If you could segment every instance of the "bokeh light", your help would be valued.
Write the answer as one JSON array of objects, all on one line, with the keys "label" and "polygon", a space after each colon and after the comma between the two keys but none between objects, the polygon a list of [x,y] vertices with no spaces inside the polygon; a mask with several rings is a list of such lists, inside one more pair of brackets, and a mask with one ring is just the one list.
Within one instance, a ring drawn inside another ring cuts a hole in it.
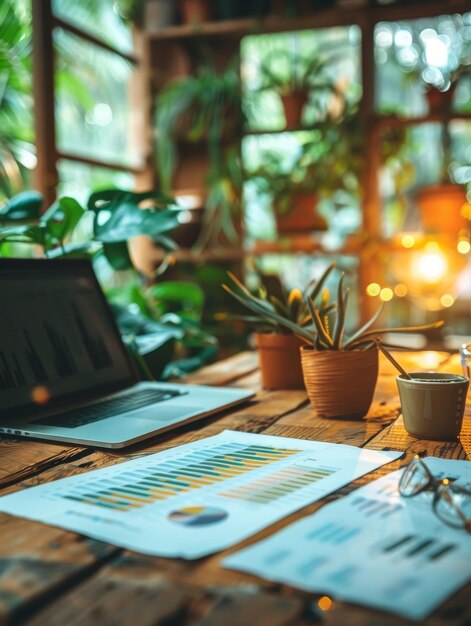
[{"label": "bokeh light", "polygon": [[402,283],[398,283],[394,288],[394,294],[398,297],[405,297],[408,293],[408,289],[406,285]]},{"label": "bokeh light", "polygon": [[440,304],[445,308],[447,308],[452,307],[455,301],[454,297],[450,294],[443,294],[440,299]]},{"label": "bokeh light", "polygon": [[415,238],[413,235],[409,234],[404,234],[401,239],[401,243],[403,247],[408,248],[412,248],[415,244]]},{"label": "bokeh light", "polygon": [[318,601],[318,607],[323,611],[329,611],[332,607],[333,603],[332,599],[327,596],[322,596]]},{"label": "bokeh light", "polygon": [[378,296],[381,290],[380,284],[376,283],[371,283],[367,286],[366,291],[367,295],[371,296],[372,297]]},{"label": "bokeh light", "polygon": [[380,299],[386,302],[386,301],[390,301],[393,297],[394,294],[392,289],[388,287],[381,289],[380,294]]}]

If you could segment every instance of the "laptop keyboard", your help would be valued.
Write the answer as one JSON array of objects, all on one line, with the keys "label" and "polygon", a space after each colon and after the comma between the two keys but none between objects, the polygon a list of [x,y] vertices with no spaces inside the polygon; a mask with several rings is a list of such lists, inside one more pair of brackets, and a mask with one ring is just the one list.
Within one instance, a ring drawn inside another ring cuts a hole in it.
[{"label": "laptop keyboard", "polygon": [[67,428],[75,428],[99,421],[113,416],[174,398],[178,396],[185,395],[186,392],[165,389],[147,389],[131,391],[118,397],[108,399],[96,403],[58,414],[54,416],[39,419],[34,422],[42,425],[57,426]]}]

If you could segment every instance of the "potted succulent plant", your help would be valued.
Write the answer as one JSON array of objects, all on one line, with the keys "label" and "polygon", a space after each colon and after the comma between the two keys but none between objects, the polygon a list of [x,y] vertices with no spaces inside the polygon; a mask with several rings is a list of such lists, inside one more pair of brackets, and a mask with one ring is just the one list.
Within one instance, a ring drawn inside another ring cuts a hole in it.
[{"label": "potted succulent plant", "polygon": [[[299,352],[301,346],[311,338],[312,330],[308,328],[312,322],[307,304],[306,297],[315,299],[320,292],[325,281],[332,268],[331,266],[318,281],[310,282],[304,294],[298,289],[286,290],[277,276],[260,274],[260,285],[257,291],[253,293],[230,272],[231,285],[223,284],[223,288],[241,304],[256,315],[243,318],[256,326],[257,330],[254,336],[258,351],[262,382],[262,386],[267,389],[303,389],[304,385]],[[331,308],[324,293],[320,310],[323,315],[328,315]]]},{"label": "potted succulent plant", "polygon": [[373,328],[384,307],[384,302],[369,321],[359,329],[347,335],[345,329],[349,291],[344,285],[345,274],[341,274],[338,284],[336,306],[327,317],[311,297],[307,302],[315,329],[310,344],[301,348],[301,360],[304,379],[309,398],[317,416],[332,417],[360,418],[367,413],[372,400],[378,373],[378,352],[377,343],[383,333],[408,332],[417,332],[439,327],[443,322],[411,327],[391,328]]},{"label": "potted succulent plant", "polygon": [[[254,297],[241,283],[236,283],[238,290],[232,290],[224,286],[236,299],[254,312],[261,318],[283,327],[300,338],[304,343],[300,349],[300,357],[305,386],[311,403],[317,416],[328,417],[359,418],[366,414],[371,403],[378,375],[378,340],[383,333],[408,332],[418,332],[440,327],[442,322],[410,327],[392,328],[373,328],[383,309],[383,303],[371,319],[358,330],[346,335],[345,328],[349,291],[344,285],[346,274],[342,274],[337,287],[337,303],[329,303],[328,291],[322,288],[327,277],[336,265],[331,263],[321,277],[305,291],[305,301],[309,315],[303,317],[301,325],[285,314],[276,310],[267,299]],[[315,304],[320,295],[321,303]]]}]

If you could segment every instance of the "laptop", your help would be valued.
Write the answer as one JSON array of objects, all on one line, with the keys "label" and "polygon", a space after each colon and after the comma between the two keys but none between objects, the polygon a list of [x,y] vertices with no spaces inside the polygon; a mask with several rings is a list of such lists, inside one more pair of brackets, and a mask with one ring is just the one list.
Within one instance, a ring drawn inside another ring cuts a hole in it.
[{"label": "laptop", "polygon": [[233,388],[139,381],[112,314],[96,278],[90,261],[79,259],[38,260],[20,259],[0,259],[0,433],[10,435],[108,448],[120,448],[236,405],[254,396],[252,391]]}]

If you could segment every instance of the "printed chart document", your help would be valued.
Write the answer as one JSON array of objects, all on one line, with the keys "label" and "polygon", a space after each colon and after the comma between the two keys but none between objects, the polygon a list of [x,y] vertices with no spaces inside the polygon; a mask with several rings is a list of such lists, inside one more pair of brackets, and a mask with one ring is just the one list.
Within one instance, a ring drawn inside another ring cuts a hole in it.
[{"label": "printed chart document", "polygon": [[[223,565],[229,568],[249,572],[274,581],[287,583],[305,590],[331,594],[341,599],[385,610],[413,619],[423,619],[448,597],[471,578],[471,536],[463,530],[456,530],[443,523],[432,511],[432,492],[425,492],[411,498],[402,498],[398,492],[398,481],[402,470],[398,470],[377,480],[326,506],[314,514],[282,530],[271,537],[225,559]],[[435,476],[452,478],[464,486],[471,487],[471,462],[429,458],[424,461]]]},{"label": "printed chart document", "polygon": [[359,477],[401,456],[400,452],[381,452],[340,445],[228,431],[219,435],[152,455],[25,490],[0,498],[0,511],[72,530],[97,539],[151,555],[193,559],[207,555],[234,544],[300,508],[320,498]]}]

